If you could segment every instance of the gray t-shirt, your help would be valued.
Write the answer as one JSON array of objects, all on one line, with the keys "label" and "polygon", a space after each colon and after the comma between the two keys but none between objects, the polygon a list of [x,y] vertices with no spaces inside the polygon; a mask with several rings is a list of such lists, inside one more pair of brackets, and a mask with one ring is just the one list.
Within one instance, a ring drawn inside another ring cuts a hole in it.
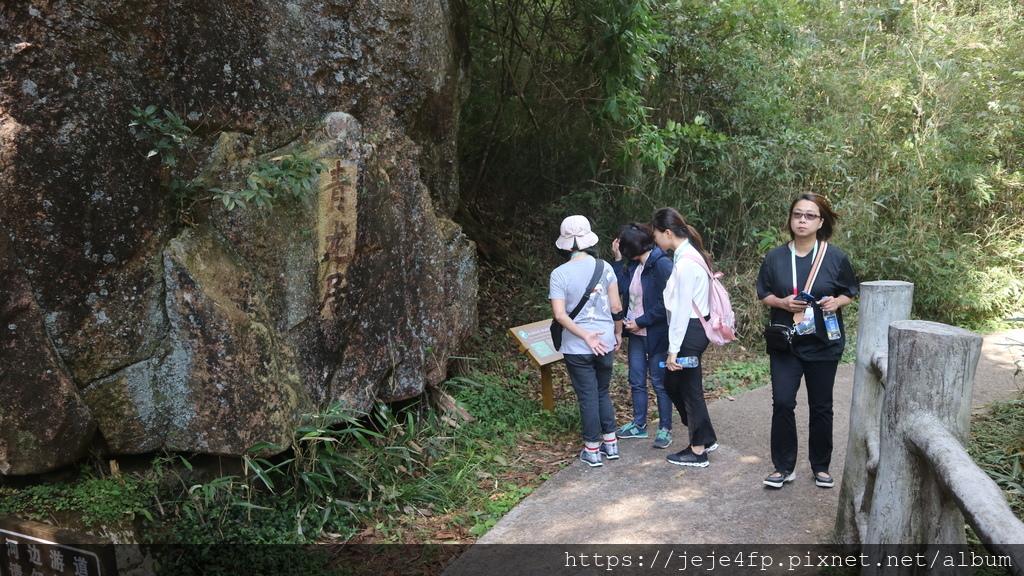
[{"label": "gray t-shirt", "polygon": [[[610,290],[617,290],[617,280],[613,270],[607,262],[603,262],[604,272],[598,281],[587,302],[574,320],[576,324],[588,331],[605,332],[600,338],[611,347],[615,347],[615,328],[608,294]],[[578,304],[593,275],[595,267],[595,259],[589,256],[578,261],[568,261],[551,272],[549,286],[549,299],[561,299],[565,301],[566,312],[570,313]],[[594,354],[586,342],[567,330],[563,330],[561,350],[562,354]]]}]

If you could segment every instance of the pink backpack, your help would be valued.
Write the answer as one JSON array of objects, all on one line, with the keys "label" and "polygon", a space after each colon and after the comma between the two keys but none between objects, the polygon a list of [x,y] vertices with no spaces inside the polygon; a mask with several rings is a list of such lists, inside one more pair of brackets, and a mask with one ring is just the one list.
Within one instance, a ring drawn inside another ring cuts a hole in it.
[{"label": "pink backpack", "polygon": [[693,307],[702,323],[709,341],[713,344],[720,346],[727,344],[735,339],[735,319],[728,292],[719,280],[724,274],[712,272],[703,258],[690,254],[682,254],[681,256],[698,263],[707,273],[709,277],[709,297],[710,320],[705,320],[697,304],[692,302]]}]

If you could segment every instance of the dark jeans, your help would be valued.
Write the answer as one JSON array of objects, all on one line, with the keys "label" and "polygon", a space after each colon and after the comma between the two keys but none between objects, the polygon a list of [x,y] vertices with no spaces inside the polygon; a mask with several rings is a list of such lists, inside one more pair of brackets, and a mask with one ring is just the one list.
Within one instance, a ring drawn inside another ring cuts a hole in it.
[{"label": "dark jeans", "polygon": [[652,387],[656,396],[659,415],[659,429],[672,430],[672,404],[665,389],[664,383],[666,370],[663,364],[667,357],[667,352],[661,351],[657,353],[649,354],[646,349],[647,341],[646,336],[629,335],[628,348],[628,381],[631,389],[633,408],[633,423],[642,426],[647,426],[648,410],[648,398],[647,379],[649,373]]},{"label": "dark jeans", "polygon": [[613,361],[613,353],[609,353],[600,356],[591,354],[584,355],[564,354],[564,361],[574,390],[578,399],[582,423],[582,435],[585,442],[601,442],[603,434],[616,432],[616,423],[614,411],[609,392]]},{"label": "dark jeans", "polygon": [[798,391],[802,376],[806,384],[809,419],[808,457],[813,472],[828,472],[830,464],[833,446],[833,389],[839,361],[804,361],[789,353],[782,352],[770,354],[773,403],[773,411],[771,433],[771,454],[773,464],[777,470],[787,472],[795,470],[798,446],[795,412]]},{"label": "dark jeans", "polygon": [[704,396],[702,376],[702,355],[710,343],[698,318],[691,318],[683,342],[676,360],[695,355],[701,362],[697,367],[673,371],[666,370],[665,388],[669,397],[679,413],[682,423],[687,426],[689,434],[689,442],[691,446],[708,446],[716,442],[717,438],[711,422]]}]

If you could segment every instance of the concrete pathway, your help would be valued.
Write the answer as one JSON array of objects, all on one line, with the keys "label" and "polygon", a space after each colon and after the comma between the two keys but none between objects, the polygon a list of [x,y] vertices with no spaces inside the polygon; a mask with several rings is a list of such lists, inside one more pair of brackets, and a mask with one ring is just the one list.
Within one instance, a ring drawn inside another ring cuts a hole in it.
[{"label": "concrete pathway", "polygon": [[[631,545],[706,544],[812,544],[827,541],[834,527],[849,428],[849,410],[853,384],[853,365],[842,365],[838,373],[835,391],[834,452],[831,471],[838,481],[833,490],[815,487],[806,457],[807,406],[803,391],[798,397],[797,417],[800,441],[796,481],[779,490],[765,489],[761,480],[772,471],[769,447],[771,394],[770,385],[710,403],[709,410],[721,447],[710,455],[711,465],[703,469],[674,466],[665,461],[665,455],[684,448],[685,428],[675,421],[676,440],[668,450],[653,449],[650,439],[619,441],[621,458],[594,469],[578,461],[560,471],[521,502],[452,566],[446,574],[467,573],[474,557],[473,548],[492,544]],[[1016,362],[1024,363],[1024,329],[987,336],[976,375],[973,404],[977,409],[995,401],[1015,399],[1024,385],[1024,374],[1015,378]]]}]

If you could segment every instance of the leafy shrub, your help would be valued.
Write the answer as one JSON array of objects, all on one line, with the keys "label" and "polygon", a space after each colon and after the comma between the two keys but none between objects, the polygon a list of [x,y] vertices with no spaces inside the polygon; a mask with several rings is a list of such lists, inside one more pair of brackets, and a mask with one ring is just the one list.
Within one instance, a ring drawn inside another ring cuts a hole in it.
[{"label": "leafy shrub", "polygon": [[0,486],[0,514],[10,514],[37,520],[43,520],[64,512],[71,513],[86,525],[95,526],[113,524],[126,519],[145,518],[152,519],[149,509],[157,492],[157,484],[151,479],[128,476],[92,476],[87,473],[76,482],[40,483],[20,488]]}]

